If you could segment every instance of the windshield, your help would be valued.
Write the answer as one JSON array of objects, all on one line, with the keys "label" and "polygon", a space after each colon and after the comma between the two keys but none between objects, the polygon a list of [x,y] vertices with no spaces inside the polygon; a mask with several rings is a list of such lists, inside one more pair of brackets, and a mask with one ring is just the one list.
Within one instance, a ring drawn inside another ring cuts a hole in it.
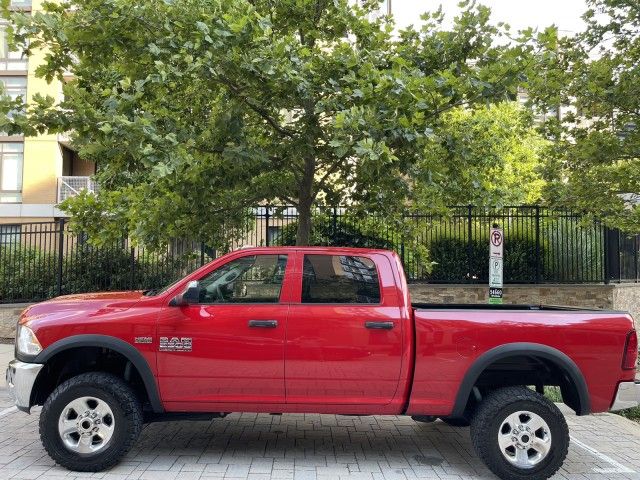
[{"label": "windshield", "polygon": [[170,289],[183,280],[183,278],[180,278],[172,283],[160,289],[156,288],[157,289],[153,289],[145,290],[143,293],[144,296],[157,296],[165,293]]}]

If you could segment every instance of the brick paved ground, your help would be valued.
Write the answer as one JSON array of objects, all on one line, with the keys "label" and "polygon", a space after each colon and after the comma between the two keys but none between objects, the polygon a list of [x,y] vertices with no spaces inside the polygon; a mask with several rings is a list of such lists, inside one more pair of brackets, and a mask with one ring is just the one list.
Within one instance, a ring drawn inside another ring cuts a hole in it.
[{"label": "brick paved ground", "polygon": [[[458,479],[493,478],[473,454],[467,429],[453,429],[442,423],[420,424],[403,417],[353,417],[326,415],[273,415],[236,414],[209,422],[172,422],[147,425],[136,447],[121,464],[108,472],[89,474],[70,472],[54,465],[42,448],[37,434],[38,410],[31,416],[13,411],[3,383],[0,383],[0,479],[57,479],[92,478],[108,480],[144,479],[149,480],[236,479],[269,480],[303,479],[327,480]],[[567,461],[557,478],[596,479],[640,478],[640,426],[618,416],[607,414],[579,418],[567,413],[573,439]],[[0,344],[0,362],[11,351]]]}]

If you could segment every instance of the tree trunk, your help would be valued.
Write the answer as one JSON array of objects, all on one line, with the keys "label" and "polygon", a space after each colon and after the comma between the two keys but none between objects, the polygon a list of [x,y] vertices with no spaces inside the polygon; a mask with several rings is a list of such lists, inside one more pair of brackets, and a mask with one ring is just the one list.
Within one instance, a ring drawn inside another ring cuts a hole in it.
[{"label": "tree trunk", "polygon": [[308,246],[310,242],[310,238],[312,222],[311,213],[311,204],[304,205],[300,202],[298,209],[298,226],[296,240],[296,246]]},{"label": "tree trunk", "polygon": [[305,164],[304,173],[299,186],[298,205],[298,227],[296,241],[296,246],[308,246],[310,242],[311,229],[312,225],[312,209],[314,198],[313,192],[315,169],[315,156],[308,156],[305,160]]}]

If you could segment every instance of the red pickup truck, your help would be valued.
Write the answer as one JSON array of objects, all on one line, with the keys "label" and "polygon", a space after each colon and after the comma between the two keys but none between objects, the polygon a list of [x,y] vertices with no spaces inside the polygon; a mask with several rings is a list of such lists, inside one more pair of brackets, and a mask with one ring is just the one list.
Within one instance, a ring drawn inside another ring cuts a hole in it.
[{"label": "red pickup truck", "polygon": [[559,409],[541,394],[546,386],[559,386],[564,402],[579,415],[626,408],[640,404],[640,384],[636,383],[637,338],[632,318],[627,313],[540,306],[509,306],[412,304],[401,262],[393,252],[366,249],[289,247],[242,249],[224,256],[160,291],[68,295],[29,307],[20,317],[16,341],[16,357],[7,370],[8,385],[19,409],[29,412],[34,405],[43,405],[39,429],[45,449],[57,463],[76,471],[100,471],[113,465],[133,446],[145,421],[180,418],[222,417],[228,412],[305,412],[363,415],[409,415],[422,423],[441,419],[452,425],[469,426],[475,451],[491,470],[504,479],[541,479],[550,477],[562,464],[570,442],[567,425]]}]

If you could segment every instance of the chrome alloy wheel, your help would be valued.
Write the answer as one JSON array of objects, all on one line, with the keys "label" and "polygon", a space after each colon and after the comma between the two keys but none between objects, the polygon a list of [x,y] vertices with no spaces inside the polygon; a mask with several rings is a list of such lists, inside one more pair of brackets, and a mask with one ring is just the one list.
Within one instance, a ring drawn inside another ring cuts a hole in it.
[{"label": "chrome alloy wheel", "polygon": [[498,432],[498,442],[502,455],[513,465],[522,469],[529,469],[534,467],[547,457],[551,449],[552,441],[549,426],[541,416],[528,411],[519,411],[511,414],[503,421]]},{"label": "chrome alloy wheel", "polygon": [[58,431],[61,439],[68,450],[81,454],[92,454],[104,449],[108,444],[114,433],[115,422],[113,412],[107,403],[95,397],[80,397],[66,405],[62,411],[58,423]]}]

